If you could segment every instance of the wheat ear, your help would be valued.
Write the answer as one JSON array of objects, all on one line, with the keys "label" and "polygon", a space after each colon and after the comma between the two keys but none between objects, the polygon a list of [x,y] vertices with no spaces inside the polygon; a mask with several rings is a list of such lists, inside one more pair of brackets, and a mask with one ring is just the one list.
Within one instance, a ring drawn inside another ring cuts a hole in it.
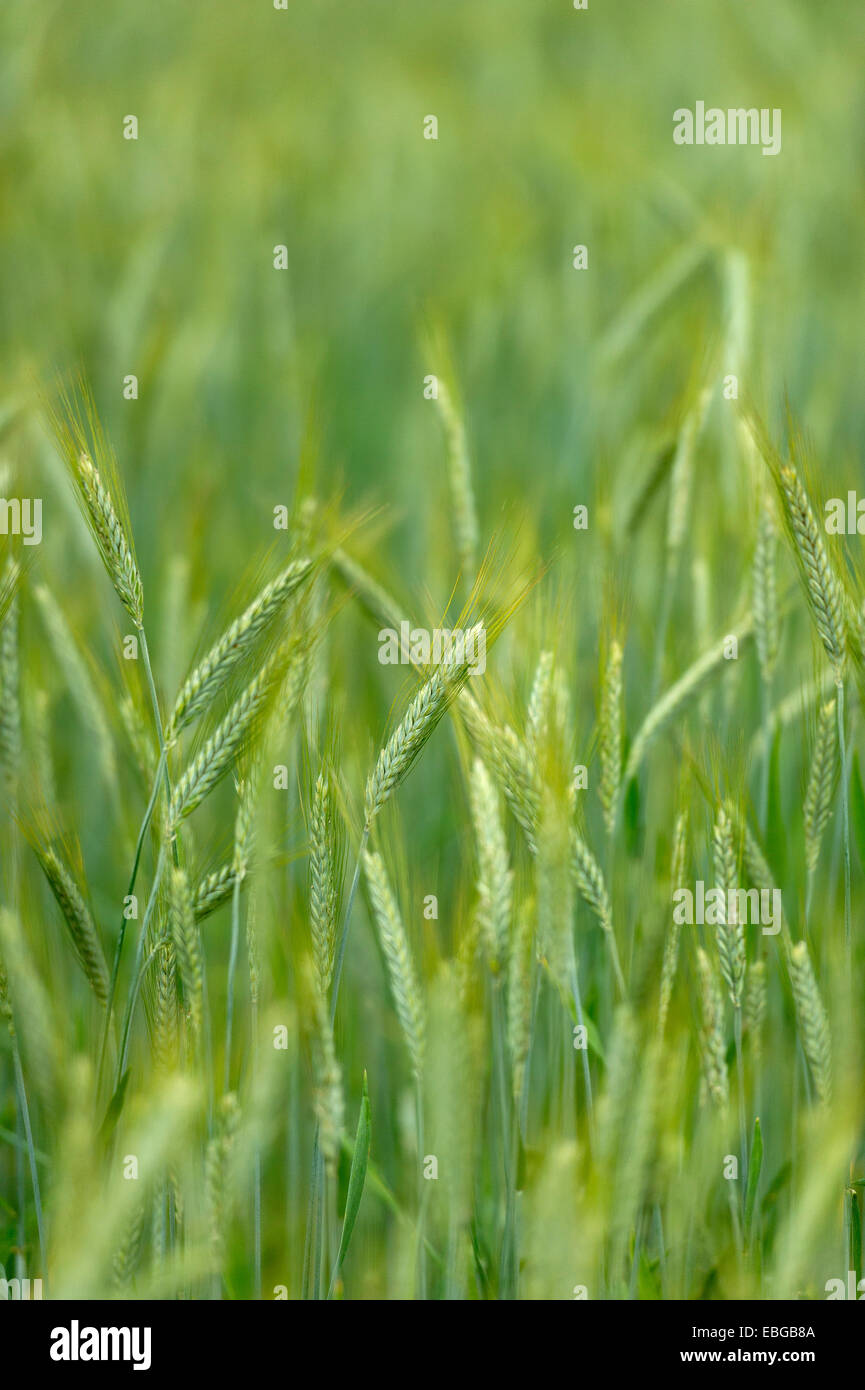
[{"label": "wheat ear", "polygon": [[200,922],[210,915],[231,898],[236,878],[234,863],[232,862],[224,865],[219,869],[207,875],[197,885],[193,898],[193,907],[196,920]]},{"label": "wheat ear", "polygon": [[[733,835],[733,823],[723,807],[718,811],[713,831],[713,852],[716,886],[721,889],[723,895],[717,934],[717,942],[721,972],[733,1006],[738,1011],[741,1007],[746,968],[744,925],[739,921],[735,897],[730,897],[736,890],[737,866]],[[730,912],[731,900],[734,905]]]},{"label": "wheat ear", "polygon": [[288,598],[295,593],[309,576],[313,568],[311,560],[301,559],[287,566],[274,580],[267,584],[245,610],[226,630],[185,681],[179,693],[166,730],[166,738],[169,743],[208,706],[244,657],[268,630]]},{"label": "wheat ear", "polygon": [[600,716],[601,779],[600,792],[605,824],[609,835],[613,835],[619,798],[622,764],[623,687],[622,682],[623,650],[618,640],[612,640],[602,678]]},{"label": "wheat ear", "polygon": [[701,1043],[705,1081],[712,1099],[719,1107],[726,1108],[729,1098],[729,1090],[723,1022],[723,1005],[715,974],[708,956],[701,947],[697,950],[702,1016]]},{"label": "wheat ear", "polygon": [[828,558],[822,534],[813,512],[808,495],[793,465],[782,465],[778,471],[779,485],[794,549],[814,623],[832,666],[837,685],[843,680],[846,656],[846,630],[842,591]]},{"label": "wheat ear", "polygon": [[99,1003],[105,1006],[108,996],[108,972],[102,947],[94,921],[73,874],[51,847],[36,846],[35,853],[67,926],[77,957]]},{"label": "wheat ear", "polygon": [[527,749],[532,757],[536,757],[546,741],[552,692],[553,660],[552,652],[541,652],[533,683],[528,704],[525,741]]},{"label": "wheat ear", "polygon": [[82,452],[78,458],[75,477],[87,520],[103,562],[118,596],[139,630],[143,627],[143,589],[140,575],[130,542],[120,521],[112,497],[101,476],[90,457]]},{"label": "wheat ear", "polygon": [[214,1272],[220,1272],[224,1264],[229,1221],[233,1204],[236,1137],[240,1122],[240,1111],[235,1093],[228,1093],[222,1097],[219,1108],[216,1130],[207,1147],[205,1162],[205,1199],[209,1223],[210,1243]]},{"label": "wheat ear", "polygon": [[341,1071],[336,1054],[333,1032],[325,998],[318,989],[314,989],[315,1029],[313,1053],[314,1107],[318,1123],[318,1147],[329,1172],[334,1173],[338,1158],[344,1123],[344,1106]]},{"label": "wheat ear", "polygon": [[412,699],[401,722],[382,749],[366,785],[365,806],[365,823],[368,828],[381,808],[409,773],[417,758],[469,675],[470,662],[464,660],[458,663],[453,655],[437,668]]},{"label": "wheat ear", "polygon": [[170,802],[170,822],[175,826],[198,807],[227,771],[255,725],[280,679],[284,669],[284,653],[280,649],[269,658],[256,676],[234,703],[228,713],[177,782]]},{"label": "wheat ear", "polygon": [[470,795],[479,863],[477,912],[481,934],[485,944],[491,968],[496,975],[503,969],[507,954],[512,902],[512,875],[496,789],[482,761],[476,758],[471,772]]},{"label": "wheat ear", "polygon": [[387,967],[391,989],[398,1017],[409,1052],[416,1077],[422,1076],[425,1042],[425,1014],[407,936],[398,907],[389,883],[382,859],[378,854],[364,852],[364,865],[373,911]]},{"label": "wheat ear", "polygon": [[469,455],[463,418],[444,380],[439,379],[437,402],[445,431],[447,444],[447,470],[458,555],[463,574],[470,579],[475,573],[479,534]]},{"label": "wheat ear", "polygon": [[325,764],[318,774],[313,796],[310,818],[309,896],[313,952],[321,993],[327,995],[333,972],[341,885],[339,833],[340,824],[333,801],[330,785],[330,770]]},{"label": "wheat ear", "polygon": [[175,956],[180,968],[180,976],[193,1040],[197,1047],[202,1034],[203,1016],[203,970],[200,944],[193,900],[187,875],[183,869],[173,869],[170,881],[170,924]]},{"label": "wheat ear", "polygon": [[824,1008],[805,941],[798,941],[791,951],[791,979],[803,1047],[821,1103],[828,1104],[832,1094],[832,1048],[828,1017]]}]

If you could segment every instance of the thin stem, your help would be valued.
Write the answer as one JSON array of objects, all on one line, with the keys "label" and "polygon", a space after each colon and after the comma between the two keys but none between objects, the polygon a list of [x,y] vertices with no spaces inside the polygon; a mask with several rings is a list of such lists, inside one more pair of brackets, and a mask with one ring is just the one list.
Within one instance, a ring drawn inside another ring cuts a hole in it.
[{"label": "thin stem", "polygon": [[415,1093],[415,1110],[420,1196],[418,1219],[418,1243],[417,1266],[419,1299],[425,1300],[427,1296],[426,1260],[425,1245],[426,1199],[425,1180],[423,1176],[424,1152],[424,1118],[422,1081],[420,1076],[416,1076]]},{"label": "thin stem", "polygon": [[318,1193],[320,1150],[319,1137],[319,1124],[315,1123],[309,1203],[308,1204],[306,1232],[305,1236],[302,1293],[303,1298],[307,1299],[313,1296],[311,1290],[312,1268],[312,1255],[318,1209]]},{"label": "thin stem", "polygon": [[254,1282],[255,1298],[260,1301],[262,1296],[262,1235],[261,1218],[262,1196],[262,1166],[260,1150],[256,1149],[254,1157],[253,1229],[254,1245]]},{"label": "thin stem", "polygon": [[514,1181],[515,1159],[513,1102],[508,1081],[508,1064],[504,1008],[501,985],[496,981],[493,986],[493,1011],[495,1038],[495,1063],[498,1074],[502,1153],[505,1195],[505,1214],[499,1275],[503,1296],[510,1299],[515,1297],[514,1259],[515,1245],[515,1185]]},{"label": "thin stem", "polygon": [[47,1268],[43,1216],[40,1189],[29,1109],[23,1072],[17,1039],[13,1034],[12,1041],[13,1064],[18,1106],[26,1141],[37,1226],[42,1278],[47,1281]]},{"label": "thin stem", "polygon": [[[159,744],[167,805],[171,804],[171,781],[167,761],[167,749],[162,718],[153,674],[145,631],[143,626],[140,630],[140,645],[153,712],[155,725]],[[171,842],[172,854],[175,867],[180,867],[176,829],[171,829]]]},{"label": "thin stem", "polygon": [[608,938],[612,962],[617,983],[622,999],[626,1001],[628,997],[628,991],[622,968],[616,939],[612,924],[604,932]]},{"label": "thin stem", "polygon": [[226,1093],[230,1088],[231,1052],[233,1024],[235,981],[240,935],[240,900],[241,878],[239,872],[235,877],[232,898],[232,922],[227,987],[227,1006],[224,1073],[224,1089]]},{"label": "thin stem", "polygon": [[136,972],[129,1003],[128,1016],[125,1026],[119,1068],[119,1075],[122,1076],[125,1064],[130,1033],[131,1020],[143,980],[149,967],[163,947],[164,942],[159,942],[152,950]]},{"label": "thin stem", "polygon": [[[124,911],[121,922],[113,963],[105,1014],[105,1020],[101,1042],[97,1075],[97,1094],[100,1087],[116,989],[118,975],[127,926],[127,918]],[[150,825],[157,800],[166,755],[164,748],[160,754],[150,799],[138,835],[134,861],[126,896],[127,900],[133,895],[141,860],[145,839]]]},{"label": "thin stem", "polygon": [[141,964],[147,932],[155,905],[165,862],[165,850],[164,843],[160,850],[156,870],[145,913],[137,946],[132,985],[124,1017],[119,1056],[115,1079],[115,1090],[120,1081],[125,1066],[126,1054],[134,1009],[143,972]]},{"label": "thin stem", "polygon": [[[260,1149],[257,1144],[254,1152],[253,1195],[253,1236],[254,1258],[254,1287],[256,1300],[261,1300],[262,1292],[262,1228],[261,1224],[262,1206],[262,1162]],[[253,1079],[257,1078],[258,1066],[258,1006],[254,997],[251,1004],[251,1012],[253,1043]]]},{"label": "thin stem", "polygon": [[25,1155],[27,1151],[21,1106],[16,1095],[15,1117],[16,1131],[18,1142],[15,1153],[16,1212],[16,1236],[15,1275],[21,1279],[29,1274],[26,1264],[25,1253],[27,1245],[26,1228],[26,1202]]},{"label": "thin stem", "polygon": [[319,1148],[318,1161],[318,1173],[316,1185],[316,1233],[314,1244],[313,1299],[319,1301],[322,1297],[322,1280],[326,1230],[326,1188],[330,1180],[325,1169],[323,1157]]}]

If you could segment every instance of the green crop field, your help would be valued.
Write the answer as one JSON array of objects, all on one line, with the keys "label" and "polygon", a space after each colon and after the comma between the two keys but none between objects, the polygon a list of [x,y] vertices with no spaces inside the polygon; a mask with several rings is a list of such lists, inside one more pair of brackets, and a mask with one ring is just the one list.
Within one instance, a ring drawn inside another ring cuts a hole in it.
[{"label": "green crop field", "polygon": [[865,356],[863,7],[838,0],[588,0],[488,0],[103,4],[5,0],[0,22],[0,1293],[30,1279],[51,1299],[756,1300],[855,1296],[863,1270],[865,889]]}]

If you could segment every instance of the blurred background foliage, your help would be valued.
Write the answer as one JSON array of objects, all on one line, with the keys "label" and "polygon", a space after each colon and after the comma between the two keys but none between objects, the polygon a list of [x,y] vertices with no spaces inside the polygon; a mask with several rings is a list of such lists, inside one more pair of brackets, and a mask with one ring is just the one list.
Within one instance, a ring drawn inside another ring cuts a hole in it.
[{"label": "blurred background foliage", "polygon": [[[491,658],[502,718],[527,699],[541,647],[553,644],[570,683],[581,760],[592,763],[600,644],[612,604],[627,615],[626,712],[632,731],[649,708],[664,568],[663,466],[700,391],[709,386],[683,565],[662,665],[667,683],[746,605],[758,502],[719,383],[727,371],[777,432],[787,400],[817,445],[817,481],[827,495],[862,483],[865,363],[861,355],[865,8],[838,0],[618,1],[577,13],[566,0],[456,0],[348,6],[327,1],[174,4],[5,2],[0,13],[0,451],[24,493],[45,497],[45,538],[37,563],[109,690],[130,679],[118,657],[119,620],[34,407],[34,382],[82,368],[121,465],[145,587],[158,685],[168,700],[260,556],[274,544],[273,507],[310,492],[349,511],[388,504],[380,519],[357,533],[357,549],[411,613],[441,617],[458,577],[442,425],[422,383],[449,358],[465,421],[482,543],[505,536],[495,564],[509,579],[554,564]],[[413,897],[439,892],[445,955],[470,890],[454,759],[426,759],[399,800],[414,867]],[[412,683],[377,664],[375,632],[346,607],[333,620],[328,714],[341,729],[345,779],[359,790],[389,715]],[[56,738],[59,800],[79,834],[97,914],[110,921],[128,866],[104,832],[107,801],[87,745]],[[370,1070],[373,1112],[391,1109],[377,1133],[379,1163],[392,1174],[403,1128],[377,1038],[387,997],[369,940],[351,965],[362,988],[346,1024],[353,1126],[363,1064]],[[652,876],[669,859],[679,766],[664,749],[647,795],[651,835],[614,877],[635,937],[666,891]],[[679,148],[672,144],[672,111],[701,99],[708,105],[782,108],[783,153],[768,159],[756,148]],[[701,767],[743,786],[753,774],[742,739],[760,728],[757,673],[745,667],[735,694],[711,692],[700,705]],[[792,693],[815,672],[806,614],[789,618],[781,694]],[[801,799],[805,750],[800,735],[778,773],[776,850]],[[572,1155],[561,1150],[531,1199],[550,1226]],[[45,684],[52,662],[31,604],[22,606],[23,640]],[[207,816],[197,844],[217,864],[231,834]],[[587,1006],[609,1025],[612,996],[607,982],[588,986]],[[565,1249],[554,1277],[530,1276],[531,1296],[545,1296],[574,1263]],[[304,828],[295,822],[280,848],[289,863],[302,858]],[[52,705],[58,729],[77,718],[59,680]],[[368,1264],[355,1296],[379,1294],[388,1281]],[[782,1168],[782,1119],[766,1136],[774,1173]],[[288,891],[302,922],[303,864]],[[596,797],[586,815],[595,842],[604,837]],[[216,967],[227,949],[223,922],[211,933]],[[572,530],[575,504],[589,506],[589,531]],[[286,1220],[293,1239],[302,1239],[302,1201]],[[572,269],[575,244],[588,246],[589,270]],[[139,399],[123,400],[123,377],[138,376]],[[121,136],[127,114],[139,118],[137,142]],[[274,270],[274,246],[288,246],[288,270]],[[438,117],[438,141],[423,140],[426,115]],[[141,795],[127,768],[121,773],[124,798]],[[122,831],[128,841],[140,813],[137,799]],[[586,945],[587,974],[605,951]],[[697,1287],[690,1265],[677,1287]],[[595,1239],[589,1204],[580,1218]]]}]

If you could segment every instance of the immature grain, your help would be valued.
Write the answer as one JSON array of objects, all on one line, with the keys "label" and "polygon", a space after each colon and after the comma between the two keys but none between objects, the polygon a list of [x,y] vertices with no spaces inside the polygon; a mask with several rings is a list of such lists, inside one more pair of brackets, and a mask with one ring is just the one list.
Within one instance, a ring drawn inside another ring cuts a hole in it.
[{"label": "immature grain", "polygon": [[0,770],[8,797],[13,800],[20,775],[23,753],[20,689],[19,631],[19,599],[14,596],[0,625]]},{"label": "immature grain", "polygon": [[233,861],[205,876],[196,887],[193,899],[193,907],[196,920],[200,922],[209,916],[221,906],[231,899],[236,879],[235,869]]},{"label": "immature grain", "polygon": [[702,1026],[700,1035],[704,1077],[710,1095],[715,1104],[724,1109],[729,1099],[729,1082],[726,1061],[726,1050],[723,1021],[723,1005],[715,974],[708,956],[702,948],[698,948],[697,952],[702,1018]]},{"label": "immature grain", "polygon": [[746,967],[744,924],[738,921],[737,898],[737,861],[734,844],[733,825],[725,809],[720,807],[713,828],[713,854],[716,886],[722,893],[716,938],[722,975],[734,1008],[741,1009]]},{"label": "immature grain", "polygon": [[832,1100],[832,1045],[828,1018],[822,1001],[806,943],[801,940],[793,946],[791,956],[791,979],[802,1045],[820,1101],[826,1105]]},{"label": "immature grain", "polygon": [[447,469],[458,557],[464,577],[472,578],[476,570],[479,534],[469,455],[463,418],[444,380],[439,378],[437,403],[446,434],[447,450]]},{"label": "immature grain", "polygon": [[531,757],[536,758],[545,745],[548,732],[552,692],[553,658],[551,651],[541,653],[530,695],[527,716],[525,744]]},{"label": "immature grain", "polygon": [[752,605],[754,616],[756,646],[762,677],[766,686],[770,686],[779,651],[779,619],[776,580],[776,562],[777,534],[774,516],[768,496],[762,491],[752,575]]},{"label": "immature grain", "polygon": [[513,814],[525,833],[529,847],[533,848],[541,801],[537,769],[524,744],[510,726],[498,726],[489,719],[468,691],[463,691],[460,698],[460,708],[471,736],[486,764],[493,772],[500,784]]},{"label": "immature grain", "polygon": [[473,764],[470,780],[470,796],[479,864],[478,885],[478,921],[492,972],[497,975],[503,968],[506,960],[510,927],[513,879],[497,793],[482,761],[478,757]]},{"label": "immature grain", "polygon": [[187,874],[181,867],[172,871],[170,882],[170,925],[175,957],[180,969],[180,976],[193,1040],[196,1045],[201,1037],[203,1018],[203,972],[200,943],[192,896]]},{"label": "immature grain", "polygon": [[269,657],[262,668],[234,703],[228,713],[181,776],[174,789],[170,806],[170,823],[175,826],[196,809],[225,774],[253,731],[283,673],[284,653],[278,651]]},{"label": "immature grain", "polygon": [[579,891],[598,919],[600,924],[605,931],[612,932],[612,910],[609,895],[601,868],[589,847],[578,831],[574,827],[571,837],[573,875]]},{"label": "immature grain", "polygon": [[84,507],[84,512],[104,565],[119,597],[139,631],[143,626],[143,586],[130,541],[120,520],[111,495],[88,453],[81,452],[73,469],[73,478]]},{"label": "immature grain", "polygon": [[234,620],[184,682],[169,720],[166,737],[170,743],[181,731],[208,707],[244,658],[271,627],[283,606],[308,578],[314,568],[311,559],[301,559],[287,566],[274,580],[267,584],[239,617]]},{"label": "immature grain", "polygon": [[600,795],[607,832],[612,836],[615,825],[620,788],[622,765],[622,735],[623,719],[622,700],[623,696],[622,679],[623,651],[620,643],[614,639],[610,644],[601,682],[600,735],[601,774]]},{"label": "immature grain", "polygon": [[365,801],[365,823],[368,828],[382,807],[408,774],[417,758],[468,677],[470,663],[464,659],[458,662],[452,653],[445,662],[436,668],[411,701],[402,721],[381,750],[374,769],[367,781]]},{"label": "immature grain", "polygon": [[249,757],[238,787],[238,809],[235,821],[233,866],[235,879],[242,883],[249,869],[255,844],[255,825],[262,766],[261,749],[257,744]]},{"label": "immature grain", "polygon": [[364,852],[364,864],[373,912],[388,971],[390,985],[397,1013],[416,1077],[421,1077],[423,1070],[425,1039],[425,1012],[406,931],[381,858],[378,854]]},{"label": "immature grain", "polygon": [[171,940],[167,936],[160,942],[154,964],[155,992],[152,1031],[152,1043],[154,1067],[157,1074],[163,1076],[171,1074],[177,1068],[179,1057],[179,1017],[176,954]]},{"label": "immature grain", "polygon": [[103,951],[96,926],[73,873],[51,846],[36,845],[34,851],[50,888],[60,909],[78,959],[98,1001],[104,1006],[108,996],[108,973]]},{"label": "immature grain", "polygon": [[793,465],[781,465],[778,471],[779,486],[793,544],[813,620],[830,661],[837,685],[843,680],[846,657],[846,630],[842,589],[829,561],[821,529],[814,515],[807,493]]},{"label": "immature grain", "polygon": [[226,1093],[220,1102],[215,1132],[207,1147],[205,1163],[205,1202],[208,1219],[211,1257],[214,1271],[220,1271],[224,1268],[229,1223],[233,1206],[235,1175],[235,1151],[241,1115],[235,1093]]},{"label": "immature grain", "polygon": [[331,789],[331,771],[325,763],[317,776],[310,815],[309,898],[313,954],[321,992],[326,995],[332,979],[341,892],[342,851],[341,846],[341,821],[337,813]]},{"label": "immature grain", "polygon": [[836,776],[836,701],[832,699],[820,705],[803,811],[806,847],[806,864],[809,876],[816,871],[823,834],[831,813],[831,804]]},{"label": "immature grain", "polygon": [[765,960],[758,960],[753,963],[748,974],[743,1013],[745,1030],[750,1040],[751,1050],[755,1065],[759,1064],[763,1051],[763,1029],[767,1007],[767,972]]},{"label": "immature grain", "polygon": [[326,1000],[318,989],[314,989],[315,1027],[313,1042],[313,1079],[314,1083],[313,1102],[318,1125],[319,1145],[328,1172],[334,1174],[338,1160],[344,1124],[344,1106],[341,1069],[337,1059],[332,1028]]},{"label": "immature grain", "polygon": [[[534,857],[537,853],[537,829],[542,806],[542,796],[536,763],[532,759],[526,746],[509,726],[499,727],[489,720],[474,700],[469,696],[461,702],[462,711],[470,732],[485,760],[499,782],[512,812],[524,831],[529,849]],[[571,846],[570,859],[572,875],[581,895],[597,917],[603,929],[608,932],[612,943],[612,909],[602,870],[592,851],[577,828],[573,826],[570,836]]]}]

